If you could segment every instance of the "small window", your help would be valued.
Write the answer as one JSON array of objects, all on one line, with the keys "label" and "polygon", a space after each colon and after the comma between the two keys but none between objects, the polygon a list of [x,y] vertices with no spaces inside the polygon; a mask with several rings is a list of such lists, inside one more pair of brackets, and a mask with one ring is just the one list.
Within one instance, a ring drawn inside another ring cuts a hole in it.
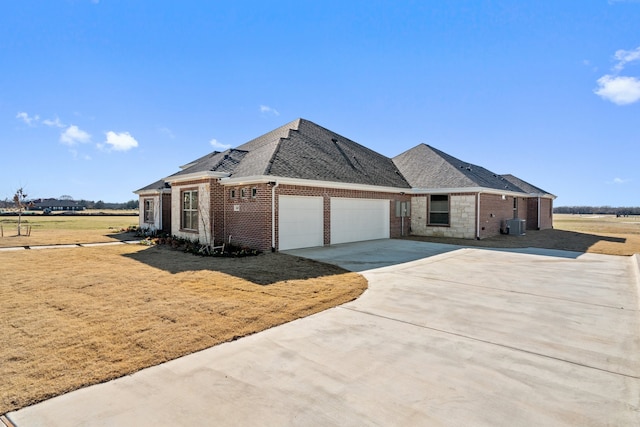
[{"label": "small window", "polygon": [[184,191],[182,194],[182,207],[181,228],[187,230],[197,230],[198,224],[198,191],[194,190]]},{"label": "small window", "polygon": [[236,191],[235,189],[231,189],[229,193],[229,197],[232,199],[235,199],[236,197]]},{"label": "small window", "polygon": [[251,196],[252,198],[256,198],[257,196],[257,187],[256,189],[255,187],[251,189]]},{"label": "small window", "polygon": [[153,199],[144,199],[143,206],[144,218],[144,222],[147,223],[153,223],[154,221],[154,206]]},{"label": "small window", "polygon": [[430,225],[449,225],[449,195],[431,195],[429,202],[429,217],[428,215]]},{"label": "small window", "polygon": [[243,188],[241,190],[241,198],[247,198],[247,189]]}]

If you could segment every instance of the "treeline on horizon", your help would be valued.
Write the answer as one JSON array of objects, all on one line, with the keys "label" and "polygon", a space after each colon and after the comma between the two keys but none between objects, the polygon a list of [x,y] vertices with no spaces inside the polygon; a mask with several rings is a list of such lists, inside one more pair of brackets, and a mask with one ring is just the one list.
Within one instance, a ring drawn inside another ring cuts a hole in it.
[{"label": "treeline on horizon", "polygon": [[560,207],[554,207],[553,212],[560,214],[587,214],[610,215],[640,215],[640,207],[622,207],[600,206],[564,206]]},{"label": "treeline on horizon", "polygon": [[[68,200],[73,201],[76,205],[84,208],[85,209],[103,209],[126,210],[139,209],[139,201],[133,199],[126,202],[117,203],[107,202],[100,200],[96,201],[84,200],[75,200],[67,198],[53,198],[49,199],[42,199],[43,200]],[[0,208],[5,208],[9,209],[15,207],[14,202],[7,198],[4,200],[0,200]],[[36,201],[41,199],[35,199],[29,201]]]}]

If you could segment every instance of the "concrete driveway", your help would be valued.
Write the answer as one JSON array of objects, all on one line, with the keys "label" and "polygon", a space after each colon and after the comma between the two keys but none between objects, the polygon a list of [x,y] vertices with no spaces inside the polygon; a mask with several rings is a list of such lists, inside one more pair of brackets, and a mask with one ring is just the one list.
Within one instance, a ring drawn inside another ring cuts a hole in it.
[{"label": "concrete driveway", "polygon": [[[79,390],[7,415],[16,426],[161,425],[360,426],[364,425],[521,426],[610,426],[640,425],[640,329],[637,258],[538,250],[500,251],[387,240],[323,248],[313,257],[343,265],[370,265],[386,259],[384,254],[406,251],[408,260],[418,251],[431,256],[406,263],[362,271],[369,281],[369,289],[357,301],[107,383]],[[310,257],[310,250],[294,251]]]}]

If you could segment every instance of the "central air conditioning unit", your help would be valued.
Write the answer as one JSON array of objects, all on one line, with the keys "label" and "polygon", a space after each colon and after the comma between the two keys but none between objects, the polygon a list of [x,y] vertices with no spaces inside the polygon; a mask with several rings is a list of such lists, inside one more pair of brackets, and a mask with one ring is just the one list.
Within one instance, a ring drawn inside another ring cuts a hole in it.
[{"label": "central air conditioning unit", "polygon": [[517,218],[506,220],[507,234],[512,235],[526,235],[526,220]]}]

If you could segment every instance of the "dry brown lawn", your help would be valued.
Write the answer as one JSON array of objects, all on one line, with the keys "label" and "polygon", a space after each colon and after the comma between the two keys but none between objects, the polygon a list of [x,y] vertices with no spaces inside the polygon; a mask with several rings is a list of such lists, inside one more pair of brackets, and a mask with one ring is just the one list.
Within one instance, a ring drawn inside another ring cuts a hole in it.
[{"label": "dry brown lawn", "polygon": [[527,230],[525,236],[500,235],[480,240],[468,240],[410,236],[409,239],[470,246],[489,247],[516,248],[533,247],[615,255],[632,255],[640,252],[640,217],[620,217],[610,216],[554,214],[554,228],[545,230]]},{"label": "dry brown lawn", "polygon": [[127,244],[110,246],[0,251],[0,414],[85,386],[106,381],[227,341],[263,330],[355,299],[367,288],[367,282],[362,276],[328,265],[283,254],[269,254],[244,258],[204,258],[164,248]]}]

